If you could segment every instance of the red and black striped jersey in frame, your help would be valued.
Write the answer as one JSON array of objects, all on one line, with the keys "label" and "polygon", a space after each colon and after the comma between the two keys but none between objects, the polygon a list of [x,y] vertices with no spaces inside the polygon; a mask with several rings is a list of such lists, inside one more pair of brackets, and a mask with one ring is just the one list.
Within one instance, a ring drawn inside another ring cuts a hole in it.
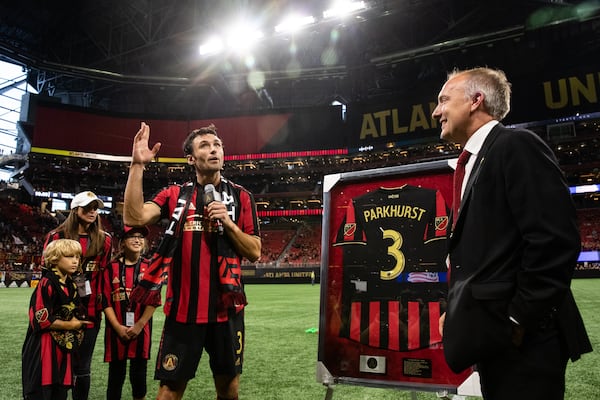
[{"label": "red and black striped jersey in frame", "polygon": [[[38,390],[40,386],[54,385],[56,384],[70,386],[73,380],[71,367],[72,357],[71,353],[61,348],[53,339],[50,332],[50,326],[66,306],[69,309],[76,306],[78,299],[72,280],[68,277],[64,285],[59,283],[57,279],[53,280],[43,276],[32,294],[29,309],[29,324],[22,352],[23,392],[26,396]],[[47,274],[54,274],[52,270]]]},{"label": "red and black striped jersey in frame", "polygon": [[[188,212],[183,220],[183,227],[177,248],[168,272],[168,281],[164,312],[170,318],[182,323],[199,323],[220,322],[228,320],[228,311],[219,307],[221,296],[221,284],[225,277],[219,275],[227,274],[235,279],[241,287],[241,256],[237,254],[226,233],[220,236],[216,227],[205,215],[203,199],[203,188],[199,184],[191,197]],[[244,233],[256,236],[260,234],[256,208],[252,194],[241,186],[222,178],[216,190],[221,194],[221,198],[227,207],[230,217]],[[162,209],[163,217],[168,218],[173,212],[179,197],[180,186],[175,185],[162,190],[151,200]],[[235,310],[240,311],[243,305]]]},{"label": "red and black striped jersey in frame", "polygon": [[[125,265],[119,258],[112,261],[103,273],[103,286],[102,308],[112,307],[117,318],[121,325],[126,325],[126,314],[129,310],[134,312],[134,320],[138,321],[145,311],[146,306],[136,303],[132,305],[129,300],[129,296],[132,290],[146,271],[149,260],[141,258],[137,265]],[[127,342],[122,341],[109,322],[106,323],[105,336],[105,350],[104,361],[107,362],[137,358],[148,359],[150,355],[152,327],[152,320],[151,318],[135,339]]]},{"label": "red and black striped jersey in frame", "polygon": [[440,341],[437,322],[444,305],[443,300],[447,291],[445,258],[447,253],[448,209],[445,200],[438,190],[407,185],[397,188],[381,188],[354,198],[349,204],[333,246],[344,246],[343,262],[342,317],[340,336],[374,347],[402,351],[425,348]]},{"label": "red and black striped jersey in frame", "polygon": [[[87,296],[81,296],[81,303],[85,310],[85,319],[93,323],[85,326],[92,329],[96,324],[99,324],[102,317],[101,309],[102,277],[102,272],[106,267],[112,257],[112,237],[109,232],[105,232],[105,238],[102,253],[91,259],[85,257],[85,253],[89,243],[89,236],[85,234],[79,235],[78,240],[82,248],[84,256],[82,257],[82,269],[86,279],[90,284],[91,293]],[[55,240],[64,238],[64,231],[51,231],[47,236],[44,248],[51,242]]]}]

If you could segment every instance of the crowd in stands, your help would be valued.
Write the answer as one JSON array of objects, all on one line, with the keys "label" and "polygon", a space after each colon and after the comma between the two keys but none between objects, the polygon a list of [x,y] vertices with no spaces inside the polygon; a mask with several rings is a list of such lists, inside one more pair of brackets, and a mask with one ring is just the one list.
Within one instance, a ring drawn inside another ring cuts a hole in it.
[{"label": "crowd in stands", "polygon": [[[410,145],[374,151],[367,150],[352,154],[317,157],[296,157],[292,159],[262,159],[225,162],[223,175],[244,186],[254,193],[258,211],[321,209],[323,175],[327,174],[453,158],[461,151],[456,145],[445,143],[431,143]],[[36,191],[75,193],[82,190],[91,190],[101,195],[113,197],[113,205],[122,201],[129,163],[35,153],[29,153],[27,157],[28,167],[22,176]],[[7,195],[18,191],[14,183],[0,182],[0,271],[13,268],[36,269],[41,252],[44,235],[59,224],[64,217],[59,211],[51,212],[35,202]],[[321,252],[321,230],[320,217],[318,223],[284,221],[278,224],[263,224],[261,228],[263,243],[262,255],[255,266],[271,267],[320,264]],[[600,184],[600,142],[597,123],[578,127],[578,135],[549,143],[556,154],[570,185]],[[600,250],[600,192],[574,196],[579,215],[583,250]],[[186,164],[158,163],[148,164],[144,179],[145,192],[151,194],[172,183],[181,183],[190,179],[190,172]],[[122,218],[113,211],[101,216],[105,229],[110,232],[122,232]],[[151,249],[157,248],[163,228],[155,226],[149,236]]]},{"label": "crowd in stands", "polygon": [[[320,196],[322,189],[320,185],[324,175],[329,174],[452,158],[456,157],[460,150],[456,145],[447,143],[430,143],[394,147],[384,150],[368,150],[353,154],[316,157],[297,157],[290,159],[230,160],[225,163],[223,175],[244,186],[255,194],[256,201],[265,200],[271,210],[289,206],[289,199],[302,200]],[[128,172],[128,162],[111,161],[33,153],[28,155],[28,167],[23,176],[37,191],[68,192],[76,193],[81,190],[91,190],[97,193],[112,197],[117,201],[121,201]],[[577,185],[600,181],[600,140],[596,138],[597,132],[593,131],[550,144],[567,176],[570,185]],[[190,179],[190,170],[186,165],[167,163],[150,163],[144,175],[144,186],[149,195],[172,183],[182,183]]]},{"label": "crowd in stands", "polygon": [[[51,213],[46,209],[17,202],[12,197],[0,196],[0,271],[39,271],[41,255],[45,234],[57,226],[63,218],[61,212]],[[311,266],[320,265],[321,255],[321,221],[297,221],[281,220],[261,226],[261,235],[263,246],[261,258],[254,265],[258,267],[278,267]],[[584,208],[578,210],[578,215],[583,251],[600,250],[600,208]],[[119,215],[112,213],[102,215],[103,224],[108,232],[120,232],[122,225]],[[162,226],[152,226],[148,235],[150,251],[157,247],[162,236]],[[116,250],[120,239],[116,237],[114,244]]]},{"label": "crowd in stands", "polygon": [[587,251],[600,250],[600,208],[591,208],[589,209],[582,209],[578,210],[578,216],[582,245],[582,250]]},{"label": "crowd in stands", "polygon": [[284,223],[278,224],[274,227],[270,227],[261,231],[262,245],[262,256],[256,264],[258,266],[270,267],[311,266],[319,265],[321,260],[321,223],[314,223],[300,222],[294,224]]},{"label": "crowd in stands", "polygon": [[321,225],[315,226],[303,225],[297,230],[295,241],[289,246],[289,250],[284,256],[282,262],[284,265],[307,264],[319,264],[321,257],[321,247],[320,243],[321,237]]},{"label": "crowd in stands", "polygon": [[39,271],[44,239],[44,234],[58,224],[58,220],[48,212],[44,212],[38,207],[20,203],[9,197],[7,198],[0,196],[0,270],[5,271],[19,270],[24,271]]},{"label": "crowd in stands", "polygon": [[291,242],[297,232],[293,229],[289,228],[290,229],[264,229],[261,231],[262,245],[262,249],[261,256],[258,262],[268,266],[276,266],[277,262]]},{"label": "crowd in stands", "polygon": [[[14,271],[39,272],[45,235],[61,223],[64,217],[61,212],[52,213],[44,208],[20,203],[10,196],[0,196],[0,271]],[[320,243],[321,229],[320,224],[312,224],[284,221],[262,229],[261,236],[263,243],[263,249],[261,259],[254,265],[261,267],[296,266],[320,265]],[[122,232],[122,223],[118,214],[111,213],[101,215],[103,226],[109,232]],[[149,254],[157,247],[162,237],[163,227],[157,225],[150,227],[149,242]],[[120,239],[116,234],[113,243],[115,254],[118,248]]]}]

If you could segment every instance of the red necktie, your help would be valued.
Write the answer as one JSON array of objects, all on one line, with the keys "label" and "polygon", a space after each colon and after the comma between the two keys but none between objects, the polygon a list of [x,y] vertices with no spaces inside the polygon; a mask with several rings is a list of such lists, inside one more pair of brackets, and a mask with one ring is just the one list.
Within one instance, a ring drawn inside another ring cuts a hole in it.
[{"label": "red necktie", "polygon": [[459,208],[461,201],[462,184],[464,179],[465,171],[465,167],[469,158],[471,154],[467,151],[463,150],[459,157],[454,175],[453,188],[454,189],[453,206],[452,213],[453,211],[453,226],[456,222]]}]

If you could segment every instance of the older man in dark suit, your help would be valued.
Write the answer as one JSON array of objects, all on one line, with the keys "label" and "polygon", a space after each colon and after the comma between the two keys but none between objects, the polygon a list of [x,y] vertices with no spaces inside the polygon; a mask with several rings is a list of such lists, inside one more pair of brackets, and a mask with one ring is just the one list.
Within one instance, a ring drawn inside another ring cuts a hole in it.
[{"label": "older man in dark suit", "polygon": [[511,88],[503,71],[484,68],[452,72],[440,92],[433,117],[439,120],[443,139],[461,144],[466,153],[460,158],[465,169],[465,179],[456,185],[454,226],[449,243],[449,290],[447,311],[440,322],[446,359],[450,367],[457,372],[474,365],[479,373],[485,400],[526,399],[564,399],[566,362],[592,350],[589,339],[570,289],[572,275],[580,249],[580,243],[575,210],[567,185],[552,151],[537,135],[528,130],[508,129],[499,123],[509,111]]}]

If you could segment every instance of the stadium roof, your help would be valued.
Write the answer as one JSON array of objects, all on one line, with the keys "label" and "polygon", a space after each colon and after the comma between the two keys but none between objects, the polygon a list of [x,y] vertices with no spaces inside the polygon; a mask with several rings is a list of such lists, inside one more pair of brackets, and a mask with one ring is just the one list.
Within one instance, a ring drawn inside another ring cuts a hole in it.
[{"label": "stadium roof", "polygon": [[[323,18],[323,12],[330,2],[321,0],[177,0],[142,0],[120,1],[63,0],[48,2],[23,0],[0,4],[0,58],[27,67],[29,83],[43,94],[60,98],[63,103],[120,112],[209,116],[278,108],[325,105],[336,99],[345,102],[384,102],[396,96],[408,96],[415,81],[432,78],[442,82],[447,71],[457,67],[488,65],[503,68],[513,75],[524,69],[533,69],[556,64],[556,57],[596,56],[600,42],[598,1],[534,0],[365,0],[366,8],[344,18]],[[218,34],[241,15],[262,26],[265,36],[252,51],[241,58],[229,53],[224,56],[201,57],[197,47],[211,34]],[[275,33],[272,29],[291,11],[317,17],[312,24],[294,35]]]}]

